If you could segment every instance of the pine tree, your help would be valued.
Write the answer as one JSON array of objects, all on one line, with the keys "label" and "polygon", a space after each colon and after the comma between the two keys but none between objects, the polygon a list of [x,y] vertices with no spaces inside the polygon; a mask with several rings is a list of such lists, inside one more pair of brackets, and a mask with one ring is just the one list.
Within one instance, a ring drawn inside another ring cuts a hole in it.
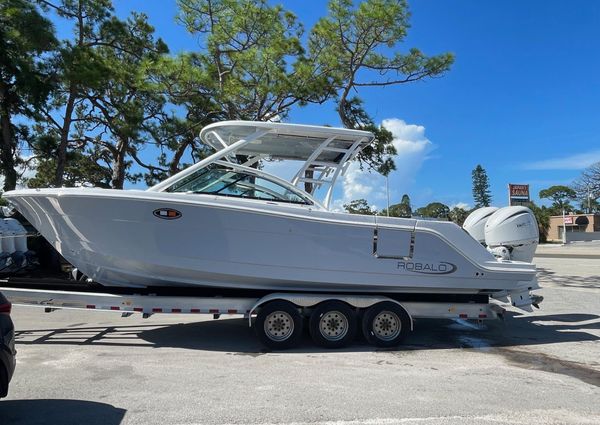
[{"label": "pine tree", "polygon": [[54,35],[54,27],[50,21],[41,14],[34,2],[27,0],[2,0],[0,4],[0,176],[4,181],[0,190],[7,191],[15,189],[19,175],[18,169],[24,166],[25,162],[21,154],[23,148],[32,141],[30,129],[25,123],[28,119],[35,120],[37,107],[45,103],[51,87],[48,76],[40,58],[49,54],[55,47],[57,42]]},{"label": "pine tree", "polygon": [[473,187],[472,191],[475,204],[475,208],[485,207],[490,206],[492,199],[491,194],[489,188],[489,182],[487,174],[484,168],[479,164],[478,164],[472,172]]}]

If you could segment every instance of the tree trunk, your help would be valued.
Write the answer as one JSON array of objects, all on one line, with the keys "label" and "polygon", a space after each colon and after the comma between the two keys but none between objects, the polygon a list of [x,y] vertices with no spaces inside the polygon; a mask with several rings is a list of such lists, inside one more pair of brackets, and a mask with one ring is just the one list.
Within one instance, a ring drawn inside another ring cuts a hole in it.
[{"label": "tree trunk", "polygon": [[14,156],[15,152],[15,143],[12,132],[12,127],[9,107],[8,104],[8,90],[4,83],[0,83],[0,126],[2,130],[2,139],[0,147],[0,170],[4,177],[4,191],[14,190],[16,188],[17,178],[17,172],[15,168],[15,160]]},{"label": "tree trunk", "polygon": [[345,88],[340,98],[338,108],[338,114],[345,128],[354,128],[354,124],[349,118],[347,114],[346,108],[347,102],[347,98],[354,83],[353,77]]},{"label": "tree trunk", "polygon": [[180,171],[179,169],[179,165],[182,157],[190,143],[181,143],[177,149],[174,154],[174,156],[170,164],[169,165],[169,175],[171,176],[176,174]]},{"label": "tree trunk", "polygon": [[112,179],[111,184],[113,189],[123,189],[125,179],[126,163],[125,159],[128,143],[128,141],[121,139],[117,145],[116,154],[114,159],[113,168]]},{"label": "tree trunk", "polygon": [[54,187],[61,187],[63,183],[64,173],[66,165],[66,156],[71,123],[72,121],[72,114],[74,109],[75,97],[75,89],[72,85],[70,88],[68,100],[65,109],[65,113],[63,125],[60,131],[61,137],[57,152],[57,159],[54,183]]}]

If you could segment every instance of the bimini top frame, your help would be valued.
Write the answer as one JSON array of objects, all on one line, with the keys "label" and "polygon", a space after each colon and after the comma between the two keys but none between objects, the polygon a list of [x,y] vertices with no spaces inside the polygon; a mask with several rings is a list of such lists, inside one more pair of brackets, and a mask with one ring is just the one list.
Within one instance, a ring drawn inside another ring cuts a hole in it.
[{"label": "bimini top frame", "polygon": [[[313,195],[317,189],[327,188],[323,203],[325,207],[329,208],[336,179],[344,173],[350,162],[360,151],[374,140],[374,134],[365,131],[315,126],[265,122],[237,121],[226,121],[206,126],[200,133],[201,141],[217,150],[214,154],[195,164],[149,189],[151,191],[162,191],[198,170],[214,163],[229,162],[231,166],[238,165],[248,167],[261,160],[286,160],[301,161],[302,164],[291,181],[286,183]],[[272,178],[275,176],[255,168],[252,172]],[[245,157],[245,162],[239,165],[238,156]],[[307,182],[306,188],[301,186]]]}]

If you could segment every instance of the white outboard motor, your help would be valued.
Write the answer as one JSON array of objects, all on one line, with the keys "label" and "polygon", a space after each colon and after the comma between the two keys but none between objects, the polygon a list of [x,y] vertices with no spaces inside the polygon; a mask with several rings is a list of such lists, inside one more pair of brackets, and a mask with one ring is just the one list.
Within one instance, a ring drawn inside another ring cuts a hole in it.
[{"label": "white outboard motor", "polygon": [[0,273],[5,273],[14,272],[23,269],[28,266],[33,256],[33,252],[28,250],[27,243],[27,232],[21,224],[16,219],[10,218],[0,219]]},{"label": "white outboard motor", "polygon": [[2,219],[0,219],[0,272],[12,270],[15,267],[14,262],[12,255],[16,250],[14,240],[13,233],[10,229],[8,224]]},{"label": "white outboard motor", "polygon": [[496,207],[483,207],[471,212],[464,222],[462,227],[475,239],[483,245],[485,246],[485,225],[490,216],[499,209]]},{"label": "white outboard motor", "polygon": [[499,209],[490,216],[485,225],[485,241],[488,248],[497,258],[531,263],[539,240],[539,231],[537,222],[533,213],[529,208],[518,206],[512,206]]}]

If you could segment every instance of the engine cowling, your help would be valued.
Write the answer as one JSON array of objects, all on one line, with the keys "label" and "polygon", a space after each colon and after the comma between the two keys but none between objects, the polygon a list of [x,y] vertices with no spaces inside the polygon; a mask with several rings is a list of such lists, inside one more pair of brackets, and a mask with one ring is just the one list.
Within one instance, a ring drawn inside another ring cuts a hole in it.
[{"label": "engine cowling", "polygon": [[510,259],[515,261],[532,262],[535,251],[539,241],[539,235],[538,224],[532,211],[528,208],[520,206],[512,206],[499,209],[488,218],[485,224],[485,242],[489,250],[500,258],[505,258],[506,252],[503,247],[510,253]]},{"label": "engine cowling", "polygon": [[472,212],[466,219],[463,224],[463,229],[467,231],[472,237],[485,246],[485,225],[488,220],[498,209],[497,207],[482,207]]}]

